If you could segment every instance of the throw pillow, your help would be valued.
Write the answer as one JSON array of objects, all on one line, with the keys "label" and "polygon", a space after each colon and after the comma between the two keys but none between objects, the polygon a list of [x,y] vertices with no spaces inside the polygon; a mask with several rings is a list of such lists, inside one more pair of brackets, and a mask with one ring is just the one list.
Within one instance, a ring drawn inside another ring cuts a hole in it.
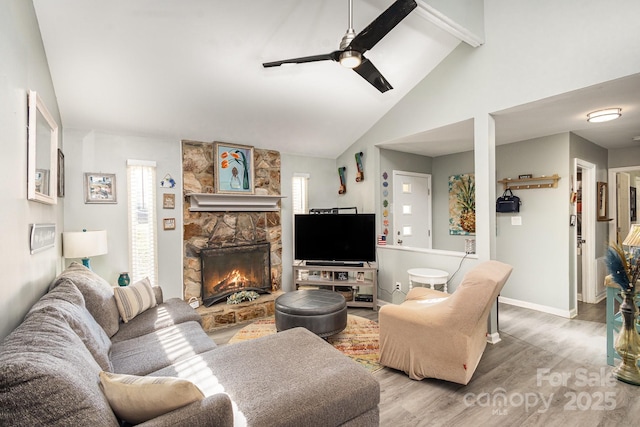
[{"label": "throw pillow", "polygon": [[129,286],[121,287],[114,287],[114,293],[119,313],[125,323],[129,321],[139,314],[152,307],[156,306],[155,294],[151,286],[149,279],[145,278]]},{"label": "throw pillow", "polygon": [[170,377],[144,377],[132,375],[110,373],[102,371],[99,375],[101,384],[105,395],[115,414],[121,419],[130,423],[139,423],[144,422],[171,411],[203,399],[204,395],[196,385],[185,379]]}]

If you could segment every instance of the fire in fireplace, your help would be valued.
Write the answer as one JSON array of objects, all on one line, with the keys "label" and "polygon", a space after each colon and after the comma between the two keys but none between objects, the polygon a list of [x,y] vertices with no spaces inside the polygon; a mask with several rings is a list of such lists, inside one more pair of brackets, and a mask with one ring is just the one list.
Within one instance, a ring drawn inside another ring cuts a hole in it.
[{"label": "fire in fireplace", "polygon": [[202,274],[202,297],[204,306],[209,306],[236,292],[246,290],[261,293],[270,293],[271,289],[270,260],[270,242],[256,244],[215,248],[209,248],[201,250]]}]

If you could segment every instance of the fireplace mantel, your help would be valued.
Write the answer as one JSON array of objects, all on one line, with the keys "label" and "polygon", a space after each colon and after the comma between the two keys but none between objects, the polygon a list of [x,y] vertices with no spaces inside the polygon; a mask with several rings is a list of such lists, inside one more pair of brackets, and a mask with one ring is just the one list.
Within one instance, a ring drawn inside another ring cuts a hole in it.
[{"label": "fireplace mantel", "polygon": [[185,195],[190,198],[190,204],[189,211],[196,212],[211,211],[242,211],[259,212],[280,211],[278,203],[284,196],[279,195],[237,194],[189,193]]}]

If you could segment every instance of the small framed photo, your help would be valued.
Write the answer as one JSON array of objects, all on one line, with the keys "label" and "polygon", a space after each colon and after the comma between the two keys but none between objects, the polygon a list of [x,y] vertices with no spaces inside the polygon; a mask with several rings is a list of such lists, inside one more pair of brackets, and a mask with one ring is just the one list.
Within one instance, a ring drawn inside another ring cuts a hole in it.
[{"label": "small framed photo", "polygon": [[175,230],[176,228],[176,222],[175,218],[164,218],[163,221],[163,229],[166,230]]},{"label": "small framed photo", "polygon": [[518,179],[530,179],[534,176],[531,174],[522,174],[518,176]]},{"label": "small framed photo", "polygon": [[174,209],[175,207],[175,194],[165,193],[163,195],[163,209]]},{"label": "small framed photo", "polygon": [[333,273],[330,271],[322,271],[321,276],[322,279],[327,280],[332,280],[333,276]]},{"label": "small framed photo", "polygon": [[214,153],[215,157],[214,168],[214,178],[215,188],[217,193],[237,194],[254,194],[254,147],[227,143],[216,142],[214,145]]},{"label": "small framed photo", "polygon": [[335,272],[335,280],[342,281],[347,281],[349,278],[349,273],[346,271],[342,272]]},{"label": "small framed photo", "polygon": [[84,173],[85,187],[84,185],[85,202],[86,204],[93,203],[117,203],[116,192],[116,174],[94,173]]},{"label": "small framed photo", "polygon": [[356,282],[364,282],[365,280],[365,273],[362,271],[358,271],[356,274]]}]

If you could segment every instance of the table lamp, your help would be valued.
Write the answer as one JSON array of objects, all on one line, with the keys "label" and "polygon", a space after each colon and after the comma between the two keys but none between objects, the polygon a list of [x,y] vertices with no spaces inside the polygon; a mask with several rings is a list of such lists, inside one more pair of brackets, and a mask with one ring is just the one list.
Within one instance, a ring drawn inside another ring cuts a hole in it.
[{"label": "table lamp", "polygon": [[632,224],[629,233],[623,242],[624,246],[636,247],[640,247],[640,224]]},{"label": "table lamp", "polygon": [[86,229],[81,232],[64,232],[62,237],[63,239],[63,256],[66,258],[81,258],[84,266],[90,269],[90,257],[108,254],[107,245],[107,234],[106,230],[88,231]]}]

